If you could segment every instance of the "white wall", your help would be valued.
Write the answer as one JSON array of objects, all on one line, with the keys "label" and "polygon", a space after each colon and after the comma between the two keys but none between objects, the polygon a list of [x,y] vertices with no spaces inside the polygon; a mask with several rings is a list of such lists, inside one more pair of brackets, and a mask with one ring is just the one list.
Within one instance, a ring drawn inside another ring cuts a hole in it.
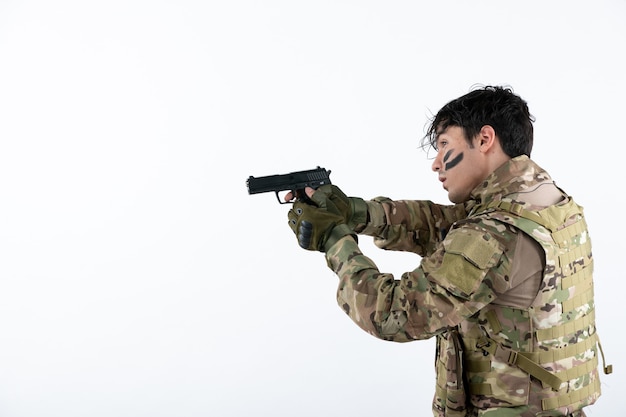
[{"label": "white wall", "polygon": [[[603,396],[588,416],[614,416],[621,406],[619,389],[626,381],[620,349],[624,285],[620,238],[624,175],[625,15],[625,1],[432,1],[116,1],[3,1],[0,5],[0,411],[1,417],[148,416],[330,416],[429,415],[434,385],[432,341],[398,344],[379,341],[357,329],[334,303],[336,280],[321,255],[299,249],[286,223],[288,206],[280,206],[272,194],[248,196],[245,178],[312,168],[319,165],[332,170],[331,179],[350,195],[448,200],[418,145],[429,115],[476,84],[508,84],[527,100],[537,120],[534,159],[585,207],[594,243],[598,324],[604,349],[617,374],[602,378]],[[399,275],[419,264],[416,256],[380,252],[364,237],[362,247],[384,271]]]}]

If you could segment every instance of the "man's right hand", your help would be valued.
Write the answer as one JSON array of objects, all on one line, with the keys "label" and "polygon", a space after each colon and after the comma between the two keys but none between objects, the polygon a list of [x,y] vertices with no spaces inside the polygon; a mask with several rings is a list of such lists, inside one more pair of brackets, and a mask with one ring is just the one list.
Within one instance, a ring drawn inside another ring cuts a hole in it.
[{"label": "man's right hand", "polygon": [[324,194],[337,208],[345,220],[345,222],[351,230],[355,231],[359,225],[362,227],[367,223],[367,204],[362,198],[356,197],[348,197],[335,185],[330,184],[319,187],[316,191]]},{"label": "man's right hand", "polygon": [[[344,219],[345,223],[352,231],[359,232],[367,223],[367,203],[361,197],[349,197],[335,185],[327,184],[315,189],[307,187],[305,191],[308,198],[312,198],[314,193],[320,192],[329,200],[331,201]],[[294,193],[290,192],[285,195],[285,201],[292,201],[296,199]]]},{"label": "man's right hand", "polygon": [[[331,201],[344,219],[345,223],[352,231],[357,231],[367,224],[367,204],[362,198],[356,197],[347,197],[337,186],[329,184],[321,186],[315,190],[309,187],[306,188],[305,192],[308,198],[314,202],[316,201],[315,194],[317,194],[320,199],[327,199]],[[293,201],[296,197],[291,191],[284,196],[285,201]]]}]

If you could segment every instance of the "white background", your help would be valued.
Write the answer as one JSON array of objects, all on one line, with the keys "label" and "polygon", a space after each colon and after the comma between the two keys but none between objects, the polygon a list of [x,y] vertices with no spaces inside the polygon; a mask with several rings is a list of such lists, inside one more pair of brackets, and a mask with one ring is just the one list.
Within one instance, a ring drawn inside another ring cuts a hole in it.
[{"label": "white background", "polygon": [[[336,279],[320,254],[300,250],[286,222],[288,206],[279,206],[273,194],[247,195],[246,177],[285,173],[321,166],[332,170],[331,179],[351,196],[428,199],[447,204],[447,199],[418,144],[430,115],[477,84],[508,84],[527,101],[536,118],[534,159],[585,207],[594,245],[598,325],[604,350],[617,373],[602,378],[603,396],[588,416],[620,416],[626,367],[621,344],[625,314],[623,248],[626,64],[624,60],[626,1],[288,1],[118,1],[0,1],[0,417],[343,416],[429,416],[434,386],[433,341],[397,344],[377,340],[358,329],[335,304]],[[381,251],[364,236],[361,247],[385,271],[398,275],[417,266],[419,257]]]}]

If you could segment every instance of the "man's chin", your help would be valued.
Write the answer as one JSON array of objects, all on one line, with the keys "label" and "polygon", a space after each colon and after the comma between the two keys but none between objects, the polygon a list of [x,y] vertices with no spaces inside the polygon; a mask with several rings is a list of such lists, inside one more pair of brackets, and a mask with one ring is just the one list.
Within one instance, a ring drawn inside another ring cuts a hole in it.
[{"label": "man's chin", "polygon": [[452,202],[453,204],[457,204],[466,202],[469,198],[470,197],[465,197],[454,194],[450,192],[448,192],[448,197],[451,203]]}]

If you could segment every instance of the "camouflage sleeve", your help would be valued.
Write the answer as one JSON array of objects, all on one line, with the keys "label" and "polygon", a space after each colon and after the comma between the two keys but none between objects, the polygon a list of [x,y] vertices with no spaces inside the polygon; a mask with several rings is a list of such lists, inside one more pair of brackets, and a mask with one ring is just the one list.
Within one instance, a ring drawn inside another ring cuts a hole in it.
[{"label": "camouflage sleeve", "polygon": [[384,197],[378,197],[367,202],[368,210],[368,224],[358,233],[374,237],[374,243],[382,249],[413,252],[423,256],[427,255],[433,252],[436,246],[443,238],[452,224],[457,221],[466,217],[466,212],[463,205],[440,205],[424,200],[402,200],[394,201]]},{"label": "camouflage sleeve", "polygon": [[457,325],[495,299],[495,291],[506,279],[510,265],[501,243],[488,233],[471,229],[460,228],[452,230],[436,251],[431,256],[422,259],[420,266],[414,270],[403,274],[400,280],[395,280],[392,274],[381,273],[373,262],[361,252],[355,240],[350,237],[345,237],[327,251],[326,258],[329,266],[339,277],[337,300],[340,306],[359,327],[378,338],[400,342],[429,338]]}]

